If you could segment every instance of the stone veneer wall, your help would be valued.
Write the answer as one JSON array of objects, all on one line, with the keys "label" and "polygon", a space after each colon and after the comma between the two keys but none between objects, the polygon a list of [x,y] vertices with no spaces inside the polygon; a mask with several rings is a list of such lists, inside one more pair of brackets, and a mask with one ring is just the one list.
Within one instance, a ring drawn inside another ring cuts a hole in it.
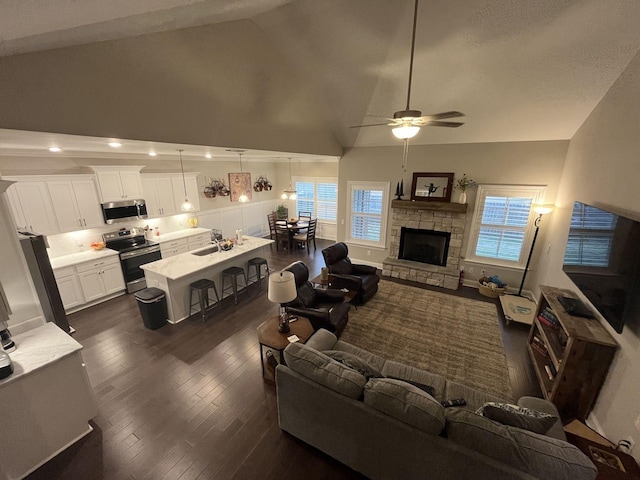
[{"label": "stone veneer wall", "polygon": [[[391,256],[386,258],[383,263],[382,275],[403,279],[454,290],[459,286],[459,267],[466,220],[466,205],[462,206],[457,204],[449,210],[444,203],[427,204],[418,206],[413,201],[409,207],[399,207],[392,205],[392,220],[390,246]],[[420,262],[398,259],[400,243],[401,227],[405,227],[448,232],[451,234],[446,266],[431,265]],[[401,201],[393,203],[407,203]]]}]

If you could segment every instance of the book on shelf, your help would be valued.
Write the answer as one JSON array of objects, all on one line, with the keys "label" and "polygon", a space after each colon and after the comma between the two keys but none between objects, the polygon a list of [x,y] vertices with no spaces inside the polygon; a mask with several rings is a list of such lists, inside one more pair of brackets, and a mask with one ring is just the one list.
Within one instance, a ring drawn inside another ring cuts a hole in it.
[{"label": "book on shelf", "polygon": [[535,342],[531,342],[531,347],[536,351],[546,358],[549,358],[549,354],[547,350],[544,346],[539,344]]},{"label": "book on shelf", "polygon": [[557,329],[559,328],[558,325],[553,323],[547,319],[547,318],[540,314],[538,317],[538,321],[542,324],[550,328]]},{"label": "book on shelf", "polygon": [[553,312],[549,307],[545,307],[539,314],[547,320],[554,325],[558,326],[559,322],[556,316]]},{"label": "book on shelf", "polygon": [[548,366],[549,366],[551,372],[554,377],[557,375],[557,370],[552,361]]},{"label": "book on shelf", "polygon": [[550,380],[554,380],[555,376],[553,374],[549,365],[545,365],[544,367],[546,372],[549,379]]}]

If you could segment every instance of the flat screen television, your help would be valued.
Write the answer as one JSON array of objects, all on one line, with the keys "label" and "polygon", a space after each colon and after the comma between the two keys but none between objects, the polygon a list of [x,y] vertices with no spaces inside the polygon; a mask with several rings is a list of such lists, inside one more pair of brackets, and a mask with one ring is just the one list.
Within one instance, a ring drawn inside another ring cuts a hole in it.
[{"label": "flat screen television", "polygon": [[563,270],[566,274],[612,327],[620,334],[624,326],[634,320],[634,326],[640,325],[640,223],[620,215],[576,201],[574,204],[563,265]]}]

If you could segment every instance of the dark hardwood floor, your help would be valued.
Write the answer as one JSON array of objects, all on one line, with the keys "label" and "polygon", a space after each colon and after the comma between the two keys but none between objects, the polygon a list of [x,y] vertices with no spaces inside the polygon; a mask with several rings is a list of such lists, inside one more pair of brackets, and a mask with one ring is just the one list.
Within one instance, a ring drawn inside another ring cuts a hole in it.
[{"label": "dark hardwood floor", "polygon": [[[262,382],[256,327],[268,316],[276,314],[278,308],[267,299],[267,284],[263,281],[261,290],[240,297],[238,306],[230,302],[212,314],[205,324],[196,318],[153,331],[144,328],[134,295],[125,295],[69,316],[70,323],[77,331],[73,337],[84,346],[83,355],[99,407],[99,414],[93,421],[94,431],[30,475],[29,479],[241,479],[245,478],[284,479],[349,479],[362,477],[343,465],[278,429],[274,387]],[[515,324],[505,326],[501,317],[501,328],[515,397],[541,394],[525,349],[528,327]],[[309,266],[312,277],[319,274],[324,261],[320,250],[333,242],[318,239],[318,251],[276,252],[275,247],[268,257],[270,268],[277,271],[295,260],[302,260]],[[455,292],[438,291],[488,301],[493,301],[478,294],[477,289],[464,287]]]}]

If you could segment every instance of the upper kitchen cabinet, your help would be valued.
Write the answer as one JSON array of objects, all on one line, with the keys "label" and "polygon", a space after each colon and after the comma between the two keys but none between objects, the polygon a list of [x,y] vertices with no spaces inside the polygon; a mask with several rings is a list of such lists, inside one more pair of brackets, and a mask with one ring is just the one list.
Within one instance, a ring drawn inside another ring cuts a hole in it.
[{"label": "upper kitchen cabinet", "polygon": [[47,182],[58,225],[61,232],[74,231],[79,229],[100,227],[105,225],[101,209],[100,202],[95,184],[91,175],[75,175],[73,179],[65,179],[51,180]]},{"label": "upper kitchen cabinet", "polygon": [[143,198],[143,190],[140,175],[140,171],[144,166],[90,166],[96,173],[100,195],[102,203]]},{"label": "upper kitchen cabinet", "polygon": [[12,177],[7,179],[19,181],[7,189],[8,198],[18,229],[45,234],[54,234],[58,232],[58,228],[47,183],[43,181],[22,181],[22,179]]},{"label": "upper kitchen cabinet", "polygon": [[161,176],[149,174],[142,174],[141,179],[143,190],[143,197],[146,201],[148,217],[152,218],[173,215],[179,212],[179,204],[176,210],[176,204],[174,198],[172,175],[167,175]]},{"label": "upper kitchen cabinet", "polygon": [[185,197],[185,183],[188,200],[194,205],[194,211],[200,211],[199,195],[199,191],[197,183],[197,172],[184,173],[184,183],[182,174],[174,175],[171,177],[173,185],[173,189],[175,204],[177,208],[177,213],[181,213],[180,208],[184,201]]}]

